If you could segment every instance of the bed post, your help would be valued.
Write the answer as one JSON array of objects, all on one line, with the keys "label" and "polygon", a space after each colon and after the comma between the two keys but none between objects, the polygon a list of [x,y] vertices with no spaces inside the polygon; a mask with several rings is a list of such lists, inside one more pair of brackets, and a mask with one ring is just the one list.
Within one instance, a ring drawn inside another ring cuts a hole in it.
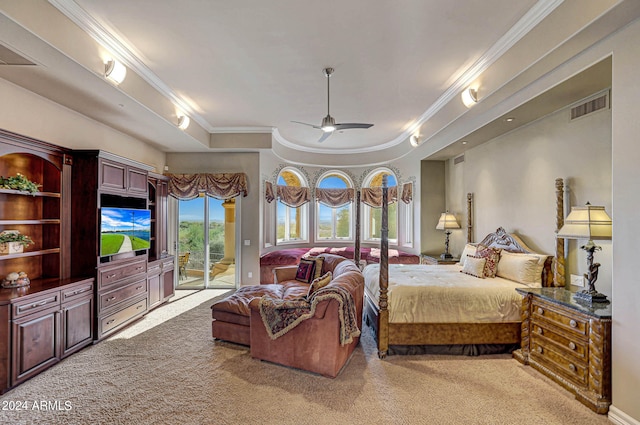
[{"label": "bed post", "polygon": [[355,234],[354,259],[355,264],[360,268],[360,261],[361,257],[360,248],[360,212],[361,194],[360,190],[356,190],[356,205]]},{"label": "bed post", "polygon": [[378,354],[379,358],[383,359],[387,356],[388,348],[389,326],[388,297],[387,293],[388,289],[388,197],[387,176],[383,174],[382,181],[381,226],[380,267],[379,285],[380,289],[378,327]]},{"label": "bed post", "polygon": [[[565,287],[565,263],[564,238],[560,238],[556,237],[556,248],[554,274],[554,282],[553,286],[560,287]],[[562,177],[555,180],[556,194],[556,235],[564,224],[564,185]]]},{"label": "bed post", "polygon": [[471,193],[467,193],[467,243],[472,243],[473,239],[472,230],[473,232],[472,223],[472,208],[473,194]]}]

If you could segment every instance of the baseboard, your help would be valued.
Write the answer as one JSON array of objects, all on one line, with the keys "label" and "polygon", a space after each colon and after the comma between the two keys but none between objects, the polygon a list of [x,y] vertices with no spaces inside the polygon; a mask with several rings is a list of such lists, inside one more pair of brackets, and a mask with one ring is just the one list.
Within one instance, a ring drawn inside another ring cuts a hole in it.
[{"label": "baseboard", "polygon": [[640,425],[640,421],[636,420],[619,409],[612,405],[609,407],[608,418],[611,422],[620,425]]}]

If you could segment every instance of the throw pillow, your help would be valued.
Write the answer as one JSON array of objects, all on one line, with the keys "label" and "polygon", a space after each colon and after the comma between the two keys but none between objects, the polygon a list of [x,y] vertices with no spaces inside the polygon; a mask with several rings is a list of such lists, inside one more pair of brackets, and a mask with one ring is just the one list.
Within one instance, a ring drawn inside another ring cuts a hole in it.
[{"label": "throw pillow", "polygon": [[539,257],[526,254],[504,252],[501,257],[500,261],[498,265],[497,276],[524,284],[531,287],[541,287],[540,271],[539,266]]},{"label": "throw pillow", "polygon": [[500,259],[500,254],[501,250],[495,248],[478,246],[478,249],[475,256],[479,257],[486,258],[484,273],[485,277],[493,278],[496,277],[498,263]]},{"label": "throw pillow", "polygon": [[307,300],[318,290],[326,286],[331,282],[332,278],[332,273],[333,272],[329,271],[322,276],[314,280],[309,287],[307,295]]},{"label": "throw pillow", "polygon": [[464,248],[462,253],[460,257],[459,265],[464,266],[464,263],[467,257],[467,255],[473,255],[476,253],[476,249],[477,249],[475,244],[471,244],[467,243]]},{"label": "throw pillow", "polygon": [[295,279],[301,282],[306,283],[311,283],[314,278],[315,274],[316,261],[312,259],[306,259],[302,258],[299,262],[295,277]]},{"label": "throw pillow", "polygon": [[482,257],[467,255],[464,265],[461,272],[480,278],[484,278],[484,271],[486,260],[486,258]]},{"label": "throw pillow", "polygon": [[311,257],[308,259],[312,259],[316,262],[314,272],[314,280],[320,277],[322,273],[322,268],[324,260],[324,257]]}]

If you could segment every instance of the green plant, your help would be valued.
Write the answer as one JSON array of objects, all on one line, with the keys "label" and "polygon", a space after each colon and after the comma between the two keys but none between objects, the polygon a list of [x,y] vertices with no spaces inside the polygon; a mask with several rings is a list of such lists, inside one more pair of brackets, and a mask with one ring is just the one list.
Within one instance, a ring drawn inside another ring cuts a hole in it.
[{"label": "green plant", "polygon": [[18,172],[16,176],[8,177],[0,176],[0,187],[2,188],[15,190],[24,191],[31,193],[38,192],[40,185],[30,181],[23,175]]},{"label": "green plant", "polygon": [[16,231],[4,231],[0,233],[0,243],[5,243],[14,242],[22,244],[23,246],[27,246],[34,243],[32,239],[29,236],[21,234]]}]

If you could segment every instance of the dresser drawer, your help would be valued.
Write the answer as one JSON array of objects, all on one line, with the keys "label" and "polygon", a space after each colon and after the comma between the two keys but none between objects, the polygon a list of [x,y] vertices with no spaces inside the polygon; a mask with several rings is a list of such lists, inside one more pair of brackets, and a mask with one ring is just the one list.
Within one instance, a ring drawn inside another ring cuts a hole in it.
[{"label": "dresser drawer", "polygon": [[144,314],[147,309],[147,299],[143,298],[135,303],[112,314],[106,316],[100,319],[100,336],[104,336],[104,335],[130,320]]},{"label": "dresser drawer", "polygon": [[553,345],[557,351],[574,356],[581,361],[587,362],[588,352],[587,340],[580,337],[567,337],[543,326],[539,323],[535,323],[532,328],[531,338],[535,342],[545,346]]},{"label": "dresser drawer", "polygon": [[161,269],[162,263],[158,262],[153,262],[155,263],[149,263],[148,265],[147,272],[147,276],[158,275],[161,273]]},{"label": "dresser drawer", "polygon": [[100,294],[98,308],[100,312],[120,303],[135,297],[141,294],[145,294],[147,290],[146,285],[146,278],[135,281],[127,285],[111,291]]},{"label": "dresser drawer", "polygon": [[543,323],[547,323],[574,334],[586,337],[588,330],[588,320],[572,311],[571,315],[560,308],[549,303],[542,302],[538,300],[534,300],[532,304],[532,319],[534,324]]},{"label": "dresser drawer", "polygon": [[61,294],[61,302],[63,303],[88,296],[93,294],[93,280],[89,280],[78,285],[68,289],[64,289]]},{"label": "dresser drawer", "polygon": [[571,357],[562,355],[549,346],[541,345],[539,340],[534,339],[531,345],[532,349],[531,353],[531,357],[540,364],[547,367],[560,374],[579,387],[586,387],[588,383],[588,368],[586,362],[578,361]]},{"label": "dresser drawer", "polygon": [[15,319],[31,314],[55,307],[60,308],[60,291],[34,297],[30,298],[27,300],[21,301],[13,304],[13,319]]},{"label": "dresser drawer", "polygon": [[127,278],[142,274],[146,274],[146,260],[144,257],[139,260],[118,266],[103,268],[99,269],[98,274],[98,288],[101,289],[112,285],[126,278]]}]

